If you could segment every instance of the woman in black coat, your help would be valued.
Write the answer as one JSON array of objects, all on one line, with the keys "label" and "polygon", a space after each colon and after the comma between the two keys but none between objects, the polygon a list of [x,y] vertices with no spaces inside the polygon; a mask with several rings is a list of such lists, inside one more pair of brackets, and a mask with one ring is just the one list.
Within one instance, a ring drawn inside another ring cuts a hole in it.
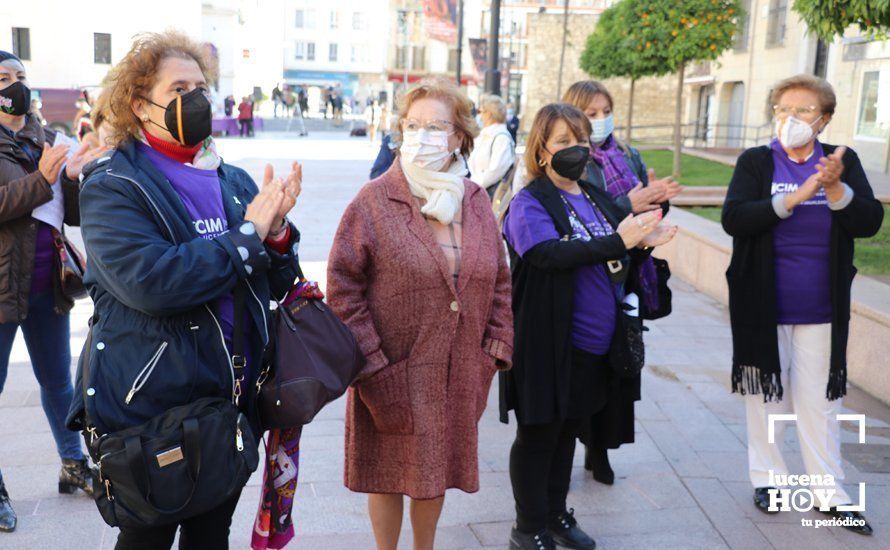
[{"label": "woman in black coat", "polygon": [[841,486],[844,476],[840,445],[839,413],[846,390],[846,350],[849,327],[851,282],[857,270],[853,264],[854,238],[871,236],[879,230],[883,217],[882,205],[875,199],[857,155],[850,149],[821,143],[817,137],[831,119],[837,101],[829,83],[809,75],[798,75],[778,83],[772,93],[777,138],[768,145],[749,149],[739,156],[721,216],[724,229],[734,237],[733,255],[727,274],[733,343],[732,389],[746,395],[749,471],[756,506],[766,514],[780,511],[771,506],[770,494],[788,473],[781,451],[785,422],[775,422],[774,444],[768,441],[769,415],[794,413],[807,474],[819,475],[823,482],[807,488],[831,491],[830,506],[821,511],[856,523],[845,528],[867,535],[873,532],[859,512],[840,511],[836,508],[854,502]]},{"label": "woman in black coat", "polygon": [[504,221],[504,232],[510,250],[513,273],[513,302],[515,337],[513,370],[500,375],[501,417],[506,423],[508,410],[514,410],[518,423],[517,436],[511,451],[510,469],[518,520],[511,534],[510,549],[555,548],[554,542],[572,548],[594,548],[595,542],[579,528],[566,502],[576,438],[584,422],[607,405],[617,376],[607,358],[614,344],[624,341],[619,305],[625,299],[625,274],[631,271],[630,263],[648,257],[652,247],[670,241],[677,229],[661,223],[661,211],[627,217],[608,194],[580,179],[589,156],[590,123],[580,110],[567,104],[551,104],[539,110],[529,134],[525,162],[531,182],[514,197]]}]

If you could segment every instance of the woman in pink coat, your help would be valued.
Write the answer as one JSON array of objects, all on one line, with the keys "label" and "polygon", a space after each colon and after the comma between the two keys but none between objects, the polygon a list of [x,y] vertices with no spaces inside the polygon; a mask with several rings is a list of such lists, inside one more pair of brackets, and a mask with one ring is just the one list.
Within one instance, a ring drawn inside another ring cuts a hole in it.
[{"label": "woman in pink coat", "polygon": [[346,210],[335,237],[328,268],[328,297],[331,307],[355,333],[368,364],[347,397],[345,485],[353,491],[369,493],[369,510],[378,549],[396,549],[403,515],[403,494],[412,498],[410,511],[415,549],[431,549],[446,489],[478,491],[477,424],[485,406],[494,372],[510,367],[513,336],[509,273],[502,241],[486,193],[468,179],[465,158],[478,131],[471,114],[471,102],[448,80],[428,80],[407,91],[399,108],[400,154],[387,172],[364,186]]}]

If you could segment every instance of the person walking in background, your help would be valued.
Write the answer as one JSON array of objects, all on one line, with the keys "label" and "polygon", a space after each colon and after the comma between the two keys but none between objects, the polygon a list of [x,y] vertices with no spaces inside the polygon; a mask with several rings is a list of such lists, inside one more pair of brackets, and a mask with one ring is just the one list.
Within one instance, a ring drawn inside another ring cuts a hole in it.
[{"label": "person walking in background", "polygon": [[733,238],[733,254],[726,274],[729,290],[729,310],[733,341],[732,390],[746,396],[749,477],[754,489],[754,504],[762,511],[770,514],[770,491],[777,489],[771,479],[789,475],[781,450],[786,423],[775,423],[775,443],[768,442],[770,414],[797,414],[796,423],[806,474],[833,477],[834,483],[808,488],[835,491],[825,512],[837,518],[859,522],[843,526],[860,534],[872,535],[872,529],[859,511],[837,511],[837,507],[854,502],[843,487],[844,474],[838,417],[846,390],[846,352],[849,329],[852,281],[855,275],[853,239],[873,236],[880,229],[885,211],[875,198],[858,156],[852,149],[823,143],[817,138],[832,119],[837,101],[831,85],[818,77],[801,74],[778,82],[771,93],[776,137],[768,144],[746,150],[737,160],[722,212],[722,226]]},{"label": "person walking in background", "polygon": [[[60,292],[60,278],[55,274],[56,250],[54,242],[62,233],[63,225],[80,226],[79,191],[78,180],[83,166],[105,152],[105,148],[92,148],[86,143],[74,156],[68,156],[72,140],[44,126],[29,112],[32,103],[30,86],[24,65],[19,58],[8,52],[0,51],[0,199],[0,247],[7,252],[0,268],[0,394],[6,382],[11,351],[18,329],[22,330],[34,374],[40,386],[40,398],[62,465],[58,480],[58,492],[72,493],[80,489],[92,496],[97,489],[97,474],[83,454],[78,434],[65,429],[65,418],[74,394],[70,373],[71,358],[69,313],[75,303]],[[14,531],[17,521],[3,478],[0,473],[0,531]]]},{"label": "person walking in background", "polygon": [[378,550],[396,550],[403,517],[404,496],[411,498],[410,513],[415,550],[432,550],[446,489],[455,488],[471,493],[479,490],[478,426],[496,369],[509,369],[513,340],[509,273],[502,240],[484,192],[468,178],[464,156],[470,152],[477,129],[470,114],[471,102],[453,83],[446,79],[426,80],[406,91],[400,106],[401,151],[397,162],[381,177],[363,186],[344,214],[334,239],[328,266],[328,300],[333,311],[353,330],[368,364],[347,395],[345,485],[353,491],[368,493],[369,513]]},{"label": "person walking in background", "polygon": [[231,117],[233,113],[234,109],[236,103],[234,97],[230,93],[224,100],[224,113],[226,117]]},{"label": "person walking in background", "polygon": [[506,108],[506,126],[513,140],[514,144],[517,143],[517,137],[520,121],[518,114],[513,103],[508,101]]},{"label": "person walking in background", "polygon": [[382,115],[382,111],[376,98],[371,105],[365,109],[365,118],[367,126],[367,133],[372,146],[375,144],[377,136],[377,131],[381,124]]},{"label": "person walking in background", "polygon": [[[590,153],[584,172],[583,179],[609,194],[626,215],[660,209],[667,215],[670,200],[683,189],[669,177],[656,181],[654,171],[647,170],[638,150],[619,141],[613,132],[614,126],[613,103],[611,94],[601,83],[589,80],[574,83],[564,94],[563,101],[583,111],[591,124]],[[591,471],[594,479],[608,485],[614,484],[614,472],[609,461],[607,449],[617,449],[620,445],[634,442],[634,402],[640,399],[640,379],[614,379],[613,397],[605,408],[582,430],[581,441],[585,443],[585,468]],[[640,313],[645,316],[659,309],[658,280],[654,259],[648,258],[636,264],[639,293]]]},{"label": "person walking in background", "polygon": [[[274,107],[273,108],[273,115],[276,119],[278,116],[278,109],[284,105],[283,96],[282,92],[278,85],[276,84],[272,91],[271,99],[272,99]],[[286,109],[285,111],[285,116],[287,116]]]},{"label": "person walking in background", "polygon": [[[90,341],[97,343],[78,370],[79,388],[68,416],[69,429],[93,429],[97,437],[140,426],[172,409],[211,398],[233,403],[248,420],[231,443],[243,449],[257,445],[261,434],[254,401],[259,359],[269,340],[270,300],[286,295],[300,271],[296,251],[300,233],[286,218],[301,190],[301,168],[297,162],[283,183],[267,164],[261,191],[245,171],[221,161],[210,133],[212,115],[204,49],[182,33],[169,32],[140,35],[122,61],[112,69],[107,88],[113,154],[84,175],[82,195],[82,229],[88,260],[85,282],[95,305]],[[215,492],[207,510],[177,522],[142,526],[122,525],[117,539],[116,550],[170,548],[180,526],[179,549],[227,548],[230,522],[243,488],[233,486],[230,494]],[[236,319],[238,293],[246,297],[243,319]],[[203,457],[189,456],[200,464],[223,457]],[[244,342],[243,357],[234,354],[239,338]]]},{"label": "person walking in background", "polygon": [[493,198],[499,183],[509,175],[515,159],[514,142],[504,123],[506,119],[506,107],[500,96],[486,95],[480,99],[480,108],[479,112],[483,123],[483,128],[475,143],[473,152],[468,161],[471,177],[476,182],[488,193],[490,199]]},{"label": "person walking in background", "polygon": [[240,137],[253,137],[253,105],[248,96],[244,96],[238,107],[238,120],[240,128]]},{"label": "person walking in background", "polygon": [[[596,542],[580,528],[567,502],[576,439],[585,422],[611,405],[617,381],[628,365],[617,364],[616,346],[626,346],[623,300],[636,290],[632,266],[650,256],[652,248],[672,240],[677,228],[663,223],[660,209],[631,217],[617,206],[609,194],[581,179],[590,153],[590,122],[578,108],[567,104],[550,104],[539,110],[530,129],[524,161],[530,181],[511,201],[503,225],[511,259],[515,337],[512,371],[500,374],[501,420],[506,423],[510,409],[514,411],[517,423],[516,437],[510,453],[510,476],[516,507],[516,523],[509,538],[511,550],[550,550],[557,544],[568,548],[593,550]],[[639,373],[629,383],[639,388]]]}]

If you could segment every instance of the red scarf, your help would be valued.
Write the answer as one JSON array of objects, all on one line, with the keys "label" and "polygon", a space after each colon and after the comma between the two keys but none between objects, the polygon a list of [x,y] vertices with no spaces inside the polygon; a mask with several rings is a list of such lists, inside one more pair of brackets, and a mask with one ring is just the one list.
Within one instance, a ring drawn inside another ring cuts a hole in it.
[{"label": "red scarf", "polygon": [[176,143],[172,143],[164,141],[154,136],[148,132],[143,132],[146,140],[153,149],[178,162],[183,163],[189,163],[193,162],[195,156],[202,146],[203,142],[191,147],[186,147]]}]

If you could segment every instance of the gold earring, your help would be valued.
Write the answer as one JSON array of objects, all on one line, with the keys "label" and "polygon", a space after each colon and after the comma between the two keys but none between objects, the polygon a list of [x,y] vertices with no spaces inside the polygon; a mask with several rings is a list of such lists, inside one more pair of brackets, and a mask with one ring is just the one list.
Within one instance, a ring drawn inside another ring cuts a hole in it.
[{"label": "gold earring", "polygon": [[542,159],[541,158],[538,162],[538,164],[541,168],[542,167],[546,166],[546,162]]},{"label": "gold earring", "polygon": [[143,114],[141,118],[143,122],[147,122],[149,121],[149,117],[147,114]]}]

